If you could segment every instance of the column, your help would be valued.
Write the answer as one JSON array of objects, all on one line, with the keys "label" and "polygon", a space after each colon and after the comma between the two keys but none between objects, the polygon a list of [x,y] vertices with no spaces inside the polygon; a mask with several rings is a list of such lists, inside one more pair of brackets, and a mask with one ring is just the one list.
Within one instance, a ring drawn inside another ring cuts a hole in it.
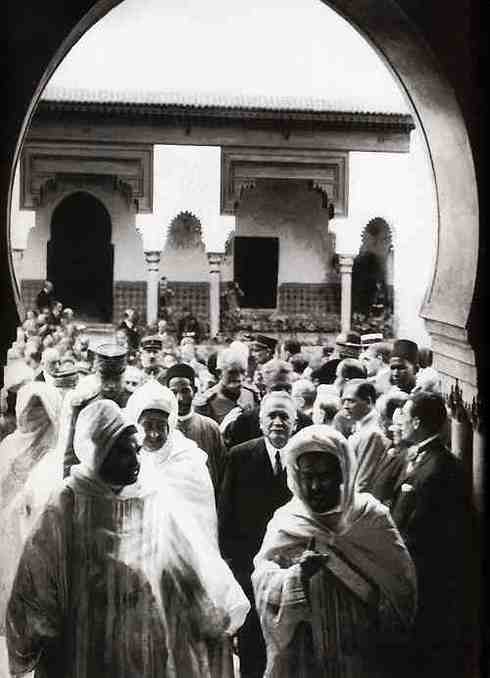
[{"label": "column", "polygon": [[341,277],[341,332],[345,333],[350,331],[351,327],[352,303],[352,271],[354,260],[354,255],[339,255],[339,266]]},{"label": "column", "polygon": [[453,454],[461,460],[470,478],[472,472],[473,452],[472,427],[469,413],[469,409],[463,399],[463,395],[457,379],[451,389],[448,400],[448,404],[451,411],[451,450]]},{"label": "column", "polygon": [[471,413],[471,420],[473,428],[473,441],[472,458],[473,472],[472,476],[473,484],[473,497],[475,506],[479,513],[483,515],[484,505],[484,482],[485,468],[484,463],[485,441],[485,433],[483,427],[483,420],[481,414],[481,403],[478,399],[474,399],[472,404]]},{"label": "column", "polygon": [[210,338],[215,338],[220,330],[220,284],[221,272],[220,267],[222,259],[222,255],[219,253],[208,253],[209,271],[210,276],[209,281],[210,287],[209,287],[210,327]]},{"label": "column", "polygon": [[145,258],[147,266],[147,324],[151,325],[157,322],[158,318],[159,290],[160,262],[161,252],[157,250],[152,251],[145,251]]}]

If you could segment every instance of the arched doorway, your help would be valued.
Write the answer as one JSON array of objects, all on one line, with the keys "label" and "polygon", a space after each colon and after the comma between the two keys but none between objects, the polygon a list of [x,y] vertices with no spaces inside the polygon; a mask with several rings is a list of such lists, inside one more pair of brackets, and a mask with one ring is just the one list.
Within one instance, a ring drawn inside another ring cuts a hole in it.
[{"label": "arched doorway", "polygon": [[89,193],[77,192],[63,199],[54,211],[51,222],[51,238],[48,243],[47,256],[47,277],[53,282],[56,296],[66,306],[73,308],[77,317],[85,321],[110,322],[112,316],[113,294],[113,246],[111,242],[111,219],[103,204]]}]

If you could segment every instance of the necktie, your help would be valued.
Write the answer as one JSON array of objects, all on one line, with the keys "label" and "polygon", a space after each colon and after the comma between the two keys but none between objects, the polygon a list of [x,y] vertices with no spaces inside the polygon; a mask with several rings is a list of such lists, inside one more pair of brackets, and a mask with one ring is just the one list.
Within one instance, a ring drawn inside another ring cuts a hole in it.
[{"label": "necktie", "polygon": [[283,470],[281,459],[280,451],[276,449],[275,457],[275,461],[274,474],[277,476],[281,474]]}]

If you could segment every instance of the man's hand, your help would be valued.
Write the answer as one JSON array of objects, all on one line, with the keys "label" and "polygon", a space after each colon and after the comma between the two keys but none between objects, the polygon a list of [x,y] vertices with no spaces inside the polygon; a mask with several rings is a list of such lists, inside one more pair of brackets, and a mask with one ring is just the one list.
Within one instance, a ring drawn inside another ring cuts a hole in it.
[{"label": "man's hand", "polygon": [[299,561],[303,577],[307,580],[311,579],[324,565],[328,559],[328,554],[318,553],[315,549],[315,538],[312,537],[301,557]]}]

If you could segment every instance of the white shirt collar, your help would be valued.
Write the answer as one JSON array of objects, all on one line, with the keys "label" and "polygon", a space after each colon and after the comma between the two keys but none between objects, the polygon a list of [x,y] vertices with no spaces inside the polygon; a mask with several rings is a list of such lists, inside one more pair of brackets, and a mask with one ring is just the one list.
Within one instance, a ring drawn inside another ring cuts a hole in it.
[{"label": "white shirt collar", "polygon": [[272,469],[275,470],[276,460],[276,452],[279,451],[280,453],[282,466],[285,467],[285,463],[283,449],[275,448],[269,440],[265,436],[264,438],[265,445],[271,463]]},{"label": "white shirt collar", "polygon": [[179,414],[178,418],[179,423],[180,422],[189,420],[193,415],[194,413],[192,406],[188,414],[186,415],[180,416]]}]

